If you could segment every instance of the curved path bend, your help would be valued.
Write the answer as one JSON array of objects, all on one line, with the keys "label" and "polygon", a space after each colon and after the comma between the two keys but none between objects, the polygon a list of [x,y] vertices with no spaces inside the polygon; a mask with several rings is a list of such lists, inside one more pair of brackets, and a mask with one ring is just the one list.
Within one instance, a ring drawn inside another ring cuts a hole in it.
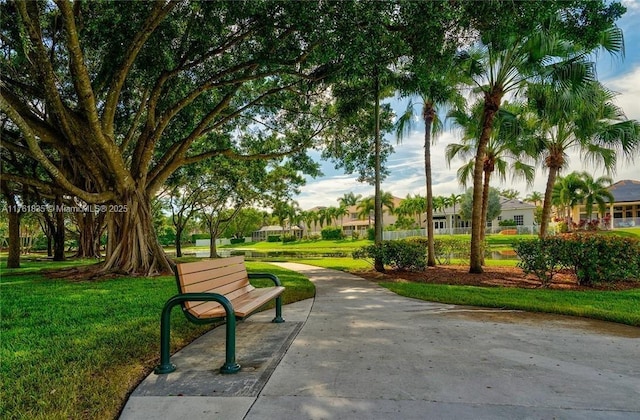
[{"label": "curved path bend", "polygon": [[640,419],[640,328],[578,318],[440,304],[401,297],[364,279],[342,272],[293,263],[280,263],[282,267],[302,272],[316,285],[316,298],[283,307],[285,324],[269,324],[272,312],[257,314],[238,326],[238,360],[244,367],[238,375],[220,375],[216,369],[223,360],[224,328],[216,328],[171,357],[179,369],[168,375],[150,375],[133,393],[121,415],[121,419],[184,418],[259,419],[511,419]]}]

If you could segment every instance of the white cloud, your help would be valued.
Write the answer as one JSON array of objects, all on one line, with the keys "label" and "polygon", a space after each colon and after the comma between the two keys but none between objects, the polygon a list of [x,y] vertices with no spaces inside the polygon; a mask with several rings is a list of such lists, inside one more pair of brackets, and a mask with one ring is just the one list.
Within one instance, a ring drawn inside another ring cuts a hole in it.
[{"label": "white cloud", "polygon": [[[420,131],[413,131],[406,136],[400,144],[395,144],[395,136],[389,135],[390,141],[394,144],[395,152],[388,160],[387,166],[390,170],[390,175],[382,184],[382,189],[402,198],[410,194],[426,195],[424,172],[424,133]],[[349,192],[360,194],[364,197],[372,195],[374,191],[373,186],[356,182],[357,175],[340,175],[335,172],[323,169],[328,175],[318,180],[310,180],[296,199],[303,210],[317,206],[336,206],[340,197]],[[431,147],[432,163],[432,174],[434,195],[460,194],[464,191],[456,179],[456,172],[463,162],[459,160],[452,162],[450,168],[445,161],[445,145],[459,141],[459,134],[445,131]],[[626,63],[623,73],[604,81],[606,86],[619,93],[615,101],[625,112],[627,118],[640,120],[640,57],[627,55],[627,60],[631,59],[632,63]],[[503,183],[496,179],[491,184],[500,189],[512,188],[520,191],[523,198],[533,191],[544,192],[547,178],[547,172],[538,168],[533,186],[529,188],[524,181],[514,181],[510,179]],[[640,155],[635,162],[630,162],[620,157],[614,176],[614,181],[625,179],[640,180]],[[569,155],[569,166],[563,173],[569,173],[573,171],[589,171],[595,178],[605,174],[601,168],[594,168],[582,160],[578,152],[572,151]],[[640,0],[624,2],[629,9],[628,16],[632,11],[637,17],[640,12]],[[420,130],[424,128],[417,123],[416,130]]]},{"label": "white cloud", "polygon": [[640,1],[638,0],[622,0],[622,4],[627,8],[626,16],[628,17],[629,16],[640,12]]},{"label": "white cloud", "polygon": [[604,82],[605,85],[619,94],[616,98],[616,104],[622,108],[629,119],[633,119],[640,120],[640,66],[637,66],[629,72],[619,77]]}]

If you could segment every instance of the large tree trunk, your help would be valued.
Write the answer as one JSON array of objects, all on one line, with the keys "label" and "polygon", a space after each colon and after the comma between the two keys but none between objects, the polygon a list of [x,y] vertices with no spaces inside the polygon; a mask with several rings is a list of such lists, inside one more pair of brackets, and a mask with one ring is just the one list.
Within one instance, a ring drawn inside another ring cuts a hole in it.
[{"label": "large tree trunk", "polygon": [[65,261],[65,227],[64,212],[59,208],[63,206],[60,197],[56,197],[55,204],[56,204],[55,221],[54,225],[52,226],[53,230],[54,244],[54,250],[53,261]]},{"label": "large tree trunk", "polygon": [[81,258],[101,258],[100,247],[100,237],[103,229],[103,225],[105,214],[103,213],[97,214],[93,212],[76,213],[76,222],[79,231],[78,244],[78,249],[75,256]]},{"label": "large tree trunk", "polygon": [[435,117],[435,111],[432,106],[428,106],[425,104],[423,111],[423,117],[425,124],[424,151],[424,160],[426,184],[426,200],[427,224],[426,228],[427,236],[427,265],[432,267],[436,265],[435,256],[435,243],[433,217],[433,200],[432,181],[431,158],[430,146],[431,144],[431,134],[432,124]]},{"label": "large tree trunk", "polygon": [[471,240],[470,259],[470,273],[482,273],[483,241],[482,243],[484,225],[482,217],[483,176],[487,145],[493,128],[493,123],[501,102],[502,94],[502,90],[497,88],[490,94],[485,94],[485,100],[481,134],[479,139],[475,158],[474,173],[474,186],[473,195]]},{"label": "large tree trunk", "polygon": [[103,271],[116,271],[134,275],[144,275],[149,276],[161,274],[168,274],[172,272],[172,263],[164,252],[158,241],[156,233],[153,227],[150,201],[144,192],[137,191],[128,195],[116,205],[107,205],[107,227],[108,231],[107,256]]},{"label": "large tree trunk", "polygon": [[176,256],[177,258],[182,257],[181,243],[182,229],[180,226],[176,226],[176,233],[175,244]]},{"label": "large tree trunk", "polygon": [[21,243],[20,240],[20,223],[21,213],[14,211],[8,211],[9,245],[7,263],[7,268],[20,268]]},{"label": "large tree trunk", "polygon": [[552,204],[552,199],[553,187],[556,181],[559,170],[561,168],[554,165],[549,167],[549,172],[545,192],[542,211],[542,218],[540,226],[539,238],[545,238],[548,234],[548,225],[550,220],[550,216]]},{"label": "large tree trunk", "polygon": [[212,230],[211,232],[210,230],[210,245],[209,258],[219,258],[219,255],[217,254],[216,237],[216,232]]}]

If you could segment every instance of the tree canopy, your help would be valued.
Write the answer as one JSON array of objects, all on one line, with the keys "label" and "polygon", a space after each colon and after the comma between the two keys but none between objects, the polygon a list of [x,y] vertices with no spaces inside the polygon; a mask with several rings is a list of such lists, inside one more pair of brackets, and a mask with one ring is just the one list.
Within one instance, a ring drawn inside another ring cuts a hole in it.
[{"label": "tree canopy", "polygon": [[[381,177],[381,161],[391,149],[380,143],[379,130],[392,120],[383,109],[381,123],[374,123],[384,91],[394,92],[407,72],[420,76],[414,79],[425,84],[441,61],[450,62],[454,51],[473,45],[497,53],[485,60],[466,59],[468,76],[474,75],[488,107],[482,122],[486,133],[506,91],[528,76],[543,74],[533,71],[532,64],[547,64],[549,46],[571,47],[574,59],[600,45],[610,51],[620,51],[620,37],[602,37],[603,31],[615,31],[614,22],[625,10],[620,4],[581,0],[534,2],[492,1],[488,2],[356,1],[335,2],[201,1],[76,2],[56,0],[48,2],[14,1],[0,3],[1,64],[0,81],[0,125],[2,132],[2,192],[7,196],[37,192],[39,197],[54,200],[63,197],[89,204],[114,204],[118,210],[104,215],[108,238],[105,269],[152,275],[170,270],[171,264],[159,246],[152,224],[151,200],[175,172],[183,166],[216,159],[277,161],[300,173],[318,174],[317,166],[306,155],[310,148],[321,148],[348,170],[357,170],[365,180]],[[510,76],[496,84],[480,79],[497,68],[495,58],[516,50],[522,52],[504,67]],[[546,33],[553,34],[558,44],[541,45]],[[478,146],[476,170],[484,157],[485,146]],[[554,63],[557,70],[575,69]],[[378,187],[375,207],[381,207]]]}]

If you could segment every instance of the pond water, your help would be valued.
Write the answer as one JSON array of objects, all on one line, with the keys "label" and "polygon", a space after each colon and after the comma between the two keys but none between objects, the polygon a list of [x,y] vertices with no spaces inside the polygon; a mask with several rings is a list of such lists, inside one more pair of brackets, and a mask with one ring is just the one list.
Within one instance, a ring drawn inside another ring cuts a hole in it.
[{"label": "pond water", "polygon": [[[299,259],[306,258],[328,258],[351,257],[351,252],[332,252],[326,253],[291,251],[275,251],[261,252],[249,250],[218,249],[218,254],[222,257],[239,256],[241,255],[247,258],[257,259],[280,258],[286,257]],[[196,251],[195,256],[199,258],[205,258],[209,256],[209,251]]]},{"label": "pond water", "polygon": [[[248,250],[222,249],[218,249],[218,254],[222,257],[238,256],[241,255],[247,258],[256,259],[285,258],[293,258],[297,259],[312,258],[342,258],[351,256],[351,252],[326,252],[322,253],[316,252],[286,251],[271,251],[263,252]],[[486,256],[490,259],[501,260],[519,260],[518,256],[514,252],[498,251],[493,251]],[[196,251],[195,256],[199,258],[206,258],[210,255],[208,250],[206,251]],[[193,254],[183,254],[186,255],[195,255]],[[456,258],[455,255],[451,257]]]}]

